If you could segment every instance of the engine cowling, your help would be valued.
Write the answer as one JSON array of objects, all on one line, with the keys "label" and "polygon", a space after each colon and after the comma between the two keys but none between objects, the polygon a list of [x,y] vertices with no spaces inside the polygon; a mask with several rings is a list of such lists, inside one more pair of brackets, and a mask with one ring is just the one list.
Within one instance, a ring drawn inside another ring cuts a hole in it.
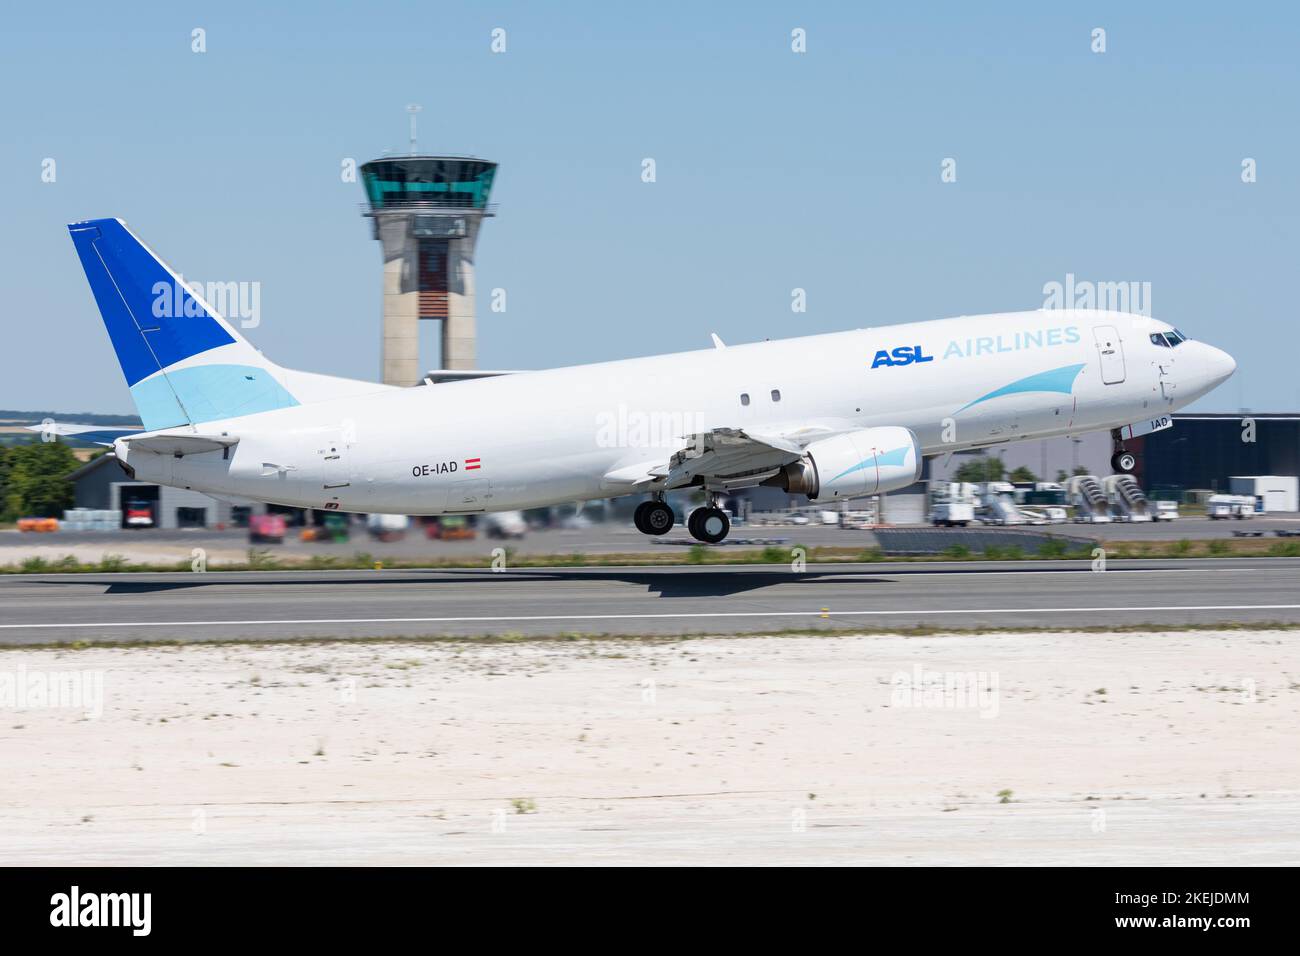
[{"label": "engine cowling", "polygon": [[921,478],[923,459],[915,434],[909,429],[895,426],[882,426],[852,432],[819,441],[809,445],[803,458],[785,467],[775,476],[764,483],[778,486],[790,492],[806,494],[811,500],[833,500],[882,493],[907,487]]}]

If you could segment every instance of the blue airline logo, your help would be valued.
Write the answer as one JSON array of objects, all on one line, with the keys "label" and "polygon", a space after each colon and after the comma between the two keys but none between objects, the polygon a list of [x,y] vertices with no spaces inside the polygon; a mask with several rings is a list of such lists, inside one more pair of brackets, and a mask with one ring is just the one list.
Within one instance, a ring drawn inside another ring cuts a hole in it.
[{"label": "blue airline logo", "polygon": [[881,366],[901,366],[934,361],[934,356],[924,354],[921,345],[895,347],[891,350],[880,350],[876,352],[871,366],[872,370]]}]

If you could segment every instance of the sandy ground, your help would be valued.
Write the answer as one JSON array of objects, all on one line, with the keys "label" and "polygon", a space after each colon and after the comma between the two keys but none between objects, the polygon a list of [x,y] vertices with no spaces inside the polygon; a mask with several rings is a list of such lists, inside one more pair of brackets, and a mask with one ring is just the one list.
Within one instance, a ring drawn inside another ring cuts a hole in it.
[{"label": "sandy ground", "polygon": [[[84,698],[73,707],[0,708],[0,863],[371,864],[1033,863],[1238,864],[1300,863],[1300,632],[1229,632],[738,638],[648,643],[630,640],[508,644],[426,643],[278,645],[0,652],[0,679],[38,681],[73,672],[103,675],[102,715]],[[971,696],[942,692],[965,674],[977,674]],[[912,692],[919,667],[929,695]]]}]

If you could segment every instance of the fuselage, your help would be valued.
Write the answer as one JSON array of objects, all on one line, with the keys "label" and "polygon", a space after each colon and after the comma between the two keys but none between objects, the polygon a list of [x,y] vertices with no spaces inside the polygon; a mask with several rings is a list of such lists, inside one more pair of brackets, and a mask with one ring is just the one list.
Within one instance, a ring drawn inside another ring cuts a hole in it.
[{"label": "fuselage", "polygon": [[814,426],[837,430],[890,425],[910,427],[925,455],[1123,426],[1167,415],[1202,396],[1230,375],[1236,366],[1226,352],[1193,340],[1156,344],[1171,326],[1144,316],[1110,312],[1052,310],[954,318],[446,383],[308,404],[203,424],[202,433],[239,436],[231,449],[177,457],[133,452],[118,442],[117,453],[141,478],[223,496],[311,508],[417,515],[519,509],[626,493],[610,475],[664,461],[692,434],[723,427],[767,434]]}]

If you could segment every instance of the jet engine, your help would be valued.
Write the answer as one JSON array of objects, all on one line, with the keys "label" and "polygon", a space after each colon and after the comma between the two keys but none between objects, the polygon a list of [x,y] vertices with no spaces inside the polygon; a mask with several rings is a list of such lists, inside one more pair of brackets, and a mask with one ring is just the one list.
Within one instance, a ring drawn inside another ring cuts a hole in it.
[{"label": "jet engine", "polygon": [[780,472],[762,483],[796,494],[805,494],[812,500],[833,500],[887,492],[903,488],[920,479],[923,461],[916,435],[909,429],[892,425],[854,431],[815,442],[809,445],[801,459],[783,467]]}]

